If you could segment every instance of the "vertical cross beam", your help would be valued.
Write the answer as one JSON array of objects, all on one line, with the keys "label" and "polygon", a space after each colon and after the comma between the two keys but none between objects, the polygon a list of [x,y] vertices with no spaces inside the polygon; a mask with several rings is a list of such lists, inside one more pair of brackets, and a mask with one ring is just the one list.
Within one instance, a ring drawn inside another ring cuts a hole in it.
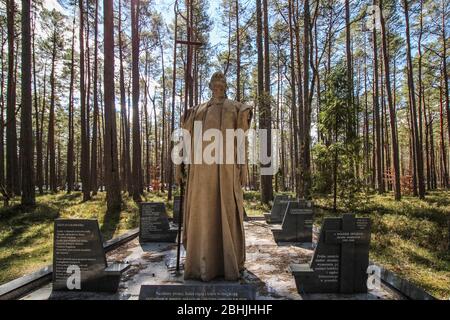
[{"label": "vertical cross beam", "polygon": [[[355,242],[342,242],[341,247],[340,275],[340,293],[352,293],[354,289],[354,277],[355,267],[354,263],[355,251]],[[356,220],[354,215],[346,214],[342,216],[342,232],[350,232],[356,230]]]}]

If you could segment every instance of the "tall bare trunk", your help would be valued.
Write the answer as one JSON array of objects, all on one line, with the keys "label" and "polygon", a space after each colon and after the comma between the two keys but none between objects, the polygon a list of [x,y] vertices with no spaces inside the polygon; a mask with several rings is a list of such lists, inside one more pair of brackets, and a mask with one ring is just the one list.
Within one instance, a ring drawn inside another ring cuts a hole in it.
[{"label": "tall bare trunk", "polygon": [[16,8],[14,0],[7,0],[7,10],[8,54],[8,68],[7,91],[7,101],[6,124],[6,142],[7,146],[6,155],[6,187],[9,194],[20,194],[18,176],[18,167],[17,144],[16,119],[16,109],[15,105],[16,101],[15,61],[15,36],[14,19]]},{"label": "tall bare trunk", "polygon": [[415,156],[417,168],[417,174],[418,192],[419,198],[423,199],[425,196],[424,175],[423,172],[423,156],[422,147],[420,144],[419,130],[417,120],[417,113],[415,91],[414,81],[413,74],[413,67],[411,53],[410,26],[409,28],[409,13],[408,0],[403,0],[404,8],[406,31],[406,41],[407,49],[406,47],[407,59],[408,85],[411,104],[410,103],[411,110],[412,116],[411,114],[412,127],[414,134],[413,134],[415,149]]},{"label": "tall bare trunk", "polygon": [[55,74],[56,70],[55,69],[57,49],[56,44],[56,35],[57,29],[53,30],[52,57],[51,67],[50,82],[51,89],[50,98],[50,107],[48,129],[47,146],[49,154],[49,175],[50,189],[53,193],[57,192],[56,162],[55,129],[55,89],[56,91]]},{"label": "tall bare trunk", "polygon": [[[374,24],[373,33],[373,63],[374,83],[373,102],[375,126],[375,148],[376,154],[375,153],[376,162],[375,160],[376,167],[373,169],[377,171],[376,172],[377,189],[380,194],[385,192],[384,188],[382,167],[381,148],[381,129],[380,131],[381,123],[380,118],[379,95],[379,86],[378,53],[377,34],[377,30]],[[374,0],[374,4],[376,5],[376,0]]]},{"label": "tall bare trunk", "polygon": [[66,179],[67,183],[67,193],[71,193],[73,191],[74,181],[74,104],[73,100],[74,92],[74,58],[75,52],[74,48],[75,42],[75,13],[74,16],[72,30],[71,58],[70,75],[69,98],[69,105],[68,132],[67,157],[67,175]]},{"label": "tall bare trunk", "polygon": [[91,199],[90,190],[91,192],[90,183],[90,168],[89,163],[90,159],[89,155],[90,151],[89,149],[88,126],[88,120],[86,104],[85,72],[85,57],[84,46],[85,42],[84,37],[84,0],[79,0],[79,11],[80,16],[79,37],[80,65],[80,93],[81,133],[81,157],[80,176],[82,184],[83,197],[83,201],[87,201]]},{"label": "tall bare trunk", "polygon": [[22,170],[21,174],[22,180],[22,196],[21,201],[22,205],[35,205],[34,165],[33,127],[32,124],[32,98],[31,79],[32,75],[31,62],[31,6],[30,1],[22,0],[22,16],[21,20],[22,30],[22,59],[21,64],[22,68],[21,95],[22,100],[21,113],[21,153],[22,159],[21,164]]},{"label": "tall bare trunk", "polygon": [[[392,146],[393,166],[394,174],[394,184],[395,200],[401,200],[400,178],[399,155],[398,145],[397,128],[396,112],[392,95],[390,76],[390,68],[387,41],[385,21],[382,13],[381,15],[382,41],[383,60],[384,62],[385,79],[386,89],[389,109],[390,119],[391,134]],[[383,9],[383,4],[382,0],[380,0],[380,8]]]},{"label": "tall bare trunk", "polygon": [[113,0],[106,0],[103,2],[104,14],[104,98],[105,108],[104,106],[105,122],[104,151],[105,179],[107,192],[107,207],[109,212],[121,210],[121,200],[120,185],[118,163],[117,135],[116,130],[115,102],[114,81],[114,41],[113,8]]},{"label": "tall bare trunk", "polygon": [[91,163],[91,189],[94,195],[97,194],[98,186],[98,155],[97,157],[98,149],[98,123],[99,119],[98,96],[98,41],[98,0],[96,0],[95,3],[94,35],[94,55],[93,86],[93,117],[92,140]]},{"label": "tall bare trunk", "polygon": [[131,20],[132,42],[132,93],[133,115],[133,125],[132,134],[133,142],[132,146],[133,150],[133,158],[132,173],[134,182],[133,185],[133,199],[136,201],[141,201],[142,183],[141,151],[140,131],[139,108],[139,33],[138,27],[139,21],[139,5],[138,0],[131,0]]}]

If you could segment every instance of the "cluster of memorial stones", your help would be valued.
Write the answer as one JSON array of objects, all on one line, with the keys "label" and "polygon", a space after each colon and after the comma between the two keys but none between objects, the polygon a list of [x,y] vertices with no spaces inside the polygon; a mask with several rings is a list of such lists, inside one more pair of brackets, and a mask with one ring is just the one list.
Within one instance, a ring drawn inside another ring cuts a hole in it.
[{"label": "cluster of memorial stones", "polygon": [[[369,263],[369,251],[371,222],[369,218],[357,218],[352,214],[346,214],[339,218],[324,218],[321,230],[312,260],[309,264],[291,264],[291,269],[299,293],[367,293],[367,270]],[[96,220],[58,219],[55,222],[53,270],[53,290],[97,291],[116,292],[120,281],[121,275],[130,265],[119,263],[107,264],[101,234]],[[265,215],[276,242],[313,243],[313,234],[314,207],[312,202],[301,199],[293,199],[283,195],[275,197],[271,213]],[[145,299],[185,298],[192,299],[254,299],[256,292],[254,286],[241,284],[213,285],[168,285],[160,286],[142,285],[140,298]],[[139,239],[140,243],[153,242],[176,242],[177,226],[181,204],[180,198],[175,196],[173,223],[169,222],[164,203],[141,203],[140,208],[140,226]]]}]

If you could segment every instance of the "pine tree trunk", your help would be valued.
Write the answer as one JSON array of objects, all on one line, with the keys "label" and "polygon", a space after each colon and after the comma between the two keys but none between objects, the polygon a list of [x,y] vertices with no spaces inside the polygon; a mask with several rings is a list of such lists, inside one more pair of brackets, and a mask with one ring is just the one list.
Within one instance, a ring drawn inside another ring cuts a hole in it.
[{"label": "pine tree trunk", "polygon": [[121,199],[118,161],[117,136],[116,129],[115,104],[114,79],[114,33],[113,0],[106,0],[103,2],[104,16],[104,84],[105,122],[104,153],[105,178],[107,193],[107,207],[109,212],[120,211],[121,205]]},{"label": "pine tree trunk", "polygon": [[4,69],[5,63],[5,55],[4,51],[5,35],[4,28],[1,28],[1,35],[0,44],[1,48],[0,59],[0,70],[1,74],[0,75],[0,185],[5,187],[5,173],[4,168],[5,164],[4,153],[5,155],[4,148],[4,129],[5,125],[4,120],[5,100],[4,96],[5,68]]},{"label": "pine tree trunk", "polygon": [[[171,111],[171,115],[170,132],[172,137],[175,126],[175,114],[176,92],[176,69],[177,47],[176,41],[178,34],[178,22],[177,5],[177,1],[174,9],[175,20],[174,27],[173,55],[172,68],[172,92]],[[172,198],[172,188],[174,177],[174,168],[172,158],[170,158],[169,166],[169,175],[168,182],[169,186],[168,197],[169,202]],[[170,142],[170,146],[171,146],[170,150],[173,150],[174,144],[171,138]]]},{"label": "pine tree trunk", "polygon": [[411,53],[411,46],[409,20],[409,14],[408,1],[404,0],[403,3],[404,3],[406,31],[406,41],[407,49],[406,47],[407,59],[408,85],[411,104],[412,118],[412,124],[415,149],[415,156],[417,168],[417,174],[418,194],[420,199],[423,199],[425,196],[425,191],[423,169],[423,157],[422,146],[420,145],[419,130],[417,122],[417,113],[414,82],[413,73],[413,69]]},{"label": "pine tree trunk", "polygon": [[31,61],[31,6],[30,1],[22,0],[22,15],[21,19],[22,31],[22,58],[21,65],[22,67],[21,96],[21,152],[22,160],[21,164],[22,168],[22,192],[21,205],[35,205],[34,165],[33,125],[32,122],[32,97],[31,80],[32,76]]},{"label": "pine tree trunk", "polygon": [[[290,45],[291,82],[291,105],[293,141],[290,149],[291,151],[291,163],[299,164],[298,136],[299,138],[298,128],[297,111],[296,88],[295,67],[294,36],[293,23],[294,25],[293,14],[294,9],[293,0],[289,0],[289,23]],[[295,165],[290,165],[293,169],[293,180],[296,192],[297,197],[299,197],[299,173]]]},{"label": "pine tree trunk", "polygon": [[90,159],[89,155],[90,151],[89,152],[88,125],[88,112],[86,106],[85,70],[85,56],[84,47],[85,43],[84,36],[84,0],[79,0],[79,11],[80,16],[79,37],[80,65],[80,111],[81,117],[80,121],[81,123],[81,157],[80,176],[82,184],[83,197],[83,201],[87,201],[91,199],[90,190],[90,168],[89,163]]},{"label": "pine tree trunk", "polygon": [[239,0],[235,0],[235,8],[236,38],[236,101],[241,101],[241,58],[240,39],[240,32],[239,11]]},{"label": "pine tree trunk", "polygon": [[128,191],[129,195],[132,195],[132,189],[131,168],[130,148],[131,146],[129,125],[127,109],[126,102],[126,97],[125,82],[123,61],[124,61],[123,53],[122,24],[122,16],[121,11],[122,5],[120,0],[119,1],[119,17],[118,21],[119,49],[120,70],[119,71],[120,93],[121,117],[121,129],[123,141],[122,144],[122,155],[121,159],[122,177],[123,187]]},{"label": "pine tree trunk", "polygon": [[15,65],[15,37],[14,18],[16,9],[14,0],[7,0],[7,10],[8,54],[8,69],[7,92],[6,130],[6,142],[7,146],[6,153],[6,190],[11,195],[15,194],[19,195],[21,193],[18,189],[18,167],[17,144],[16,119],[16,110],[15,106],[16,100]]},{"label": "pine tree trunk", "polygon": [[309,199],[311,196],[311,169],[310,152],[311,136],[310,132],[311,127],[312,97],[313,92],[310,92],[310,60],[311,32],[310,9],[309,0],[304,0],[304,22],[303,49],[303,102],[304,113],[302,151],[302,168],[301,172],[302,176],[301,191],[300,196]]},{"label": "pine tree trunk", "polygon": [[[397,125],[396,112],[394,103],[392,95],[391,83],[390,78],[390,69],[388,49],[387,42],[385,21],[382,13],[381,15],[382,41],[383,60],[384,62],[385,80],[387,97],[390,117],[391,136],[392,144],[392,149],[394,177],[394,186],[395,198],[398,202],[401,198],[400,175],[399,156],[399,153],[397,131]],[[380,0],[380,7],[382,11],[383,5],[382,0]]]},{"label": "pine tree trunk", "polygon": [[74,94],[74,76],[75,78],[74,69],[74,60],[75,52],[74,48],[75,44],[75,15],[74,15],[72,31],[71,57],[70,74],[69,98],[68,123],[68,133],[67,156],[67,171],[66,175],[67,187],[67,193],[71,193],[73,191],[74,181],[74,104],[73,100]]},{"label": "pine tree trunk", "polygon": [[440,98],[440,137],[442,168],[442,177],[441,179],[443,188],[448,188],[448,180],[449,174],[448,176],[447,159],[447,151],[445,143],[444,132],[444,111],[443,113],[444,104],[443,99],[444,101],[444,94],[443,77],[444,79],[443,70],[444,69],[442,66],[441,73]]},{"label": "pine tree trunk", "polygon": [[48,142],[47,146],[49,150],[49,176],[50,190],[54,193],[58,192],[57,191],[56,162],[55,131],[55,84],[55,67],[57,50],[56,45],[56,35],[57,29],[53,30],[52,59],[51,65],[50,84],[51,89],[50,98],[50,109],[49,113],[48,134],[47,140]]},{"label": "pine tree trunk", "polygon": [[139,103],[139,35],[138,31],[139,17],[139,5],[138,0],[131,0],[131,21],[132,43],[132,93],[133,115],[133,127],[132,134],[133,142],[132,146],[133,150],[133,158],[132,173],[134,182],[133,185],[133,198],[136,202],[141,201],[142,183],[141,151],[140,130]]},{"label": "pine tree trunk", "polygon": [[91,163],[91,188],[93,195],[97,194],[98,186],[98,174],[97,170],[98,166],[98,161],[97,157],[98,149],[98,121],[99,116],[98,103],[98,44],[98,0],[95,0],[95,9],[94,32],[94,54],[93,87],[93,117],[92,140]]},{"label": "pine tree trunk", "polygon": [[[376,170],[376,177],[378,193],[385,193],[382,173],[381,142],[381,123],[380,118],[379,95],[378,56],[377,31],[374,25],[373,34],[373,57],[374,87],[373,98],[375,130],[375,160],[376,158],[374,170]],[[376,6],[376,0],[374,2]]]}]

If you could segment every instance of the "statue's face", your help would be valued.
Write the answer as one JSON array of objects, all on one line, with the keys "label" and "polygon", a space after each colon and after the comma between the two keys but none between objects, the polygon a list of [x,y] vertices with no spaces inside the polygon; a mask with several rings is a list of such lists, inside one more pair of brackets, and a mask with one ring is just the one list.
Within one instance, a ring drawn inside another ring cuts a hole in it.
[{"label": "statue's face", "polygon": [[224,83],[220,81],[216,81],[212,83],[212,88],[213,96],[219,98],[221,98],[225,96],[225,92],[226,88]]}]

